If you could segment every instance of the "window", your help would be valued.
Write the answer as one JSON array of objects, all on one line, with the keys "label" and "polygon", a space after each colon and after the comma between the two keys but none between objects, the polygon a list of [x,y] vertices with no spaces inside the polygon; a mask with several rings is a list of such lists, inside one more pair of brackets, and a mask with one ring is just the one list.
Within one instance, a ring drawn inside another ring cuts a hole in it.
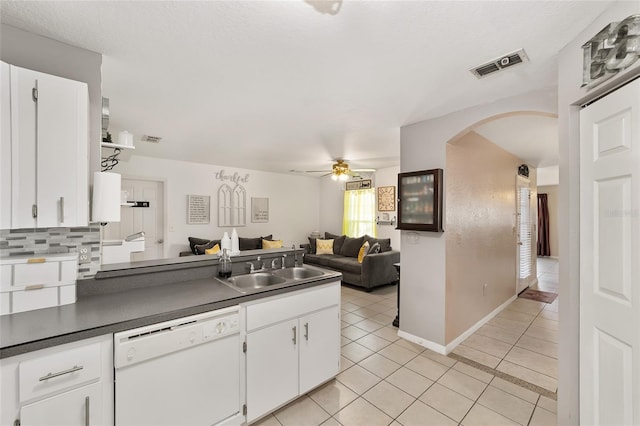
[{"label": "window", "polygon": [[367,234],[374,237],[376,236],[376,220],[375,222],[376,204],[375,189],[350,190],[344,192],[344,207],[343,228],[342,233],[350,237],[358,237]]}]

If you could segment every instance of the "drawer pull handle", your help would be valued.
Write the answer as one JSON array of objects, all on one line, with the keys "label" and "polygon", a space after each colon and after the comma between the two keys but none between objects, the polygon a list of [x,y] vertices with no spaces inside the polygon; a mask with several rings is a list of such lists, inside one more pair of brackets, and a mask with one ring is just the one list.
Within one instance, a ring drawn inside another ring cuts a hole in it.
[{"label": "drawer pull handle", "polygon": [[294,345],[298,344],[297,343],[297,326],[295,326],[293,327],[292,328],[293,335],[292,340]]},{"label": "drawer pull handle", "polygon": [[309,339],[309,324],[308,322],[304,324],[305,329],[305,333],[304,336],[307,342]]},{"label": "drawer pull handle", "polygon": [[79,371],[83,369],[83,366],[75,366],[67,370],[62,371],[55,373],[51,373],[51,372],[44,376],[40,378],[39,377],[39,381],[44,381],[53,378]]},{"label": "drawer pull handle", "polygon": [[32,285],[28,285],[25,287],[25,291],[38,290],[44,288],[44,284],[34,284]]},{"label": "drawer pull handle", "polygon": [[46,258],[29,258],[27,261],[27,263],[31,264],[34,263],[44,263],[46,262]]}]

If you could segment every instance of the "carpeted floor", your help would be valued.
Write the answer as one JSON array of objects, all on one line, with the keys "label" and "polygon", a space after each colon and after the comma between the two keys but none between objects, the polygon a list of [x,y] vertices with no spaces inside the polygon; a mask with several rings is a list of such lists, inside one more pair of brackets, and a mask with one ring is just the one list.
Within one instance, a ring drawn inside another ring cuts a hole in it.
[{"label": "carpeted floor", "polygon": [[557,295],[556,293],[547,292],[538,290],[526,289],[524,292],[520,293],[518,297],[547,303],[552,303],[556,299]]}]

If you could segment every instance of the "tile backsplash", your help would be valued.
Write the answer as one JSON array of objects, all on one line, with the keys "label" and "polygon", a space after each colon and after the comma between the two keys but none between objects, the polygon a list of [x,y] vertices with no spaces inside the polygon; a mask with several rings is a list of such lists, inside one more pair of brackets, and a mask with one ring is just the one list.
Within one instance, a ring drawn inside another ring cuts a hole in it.
[{"label": "tile backsplash", "polygon": [[100,233],[99,224],[93,226],[64,228],[48,228],[0,230],[0,257],[7,257],[21,255],[38,255],[56,253],[78,253],[80,247],[89,247],[91,255],[91,263],[79,264],[77,278],[80,279],[93,278],[100,267]]}]

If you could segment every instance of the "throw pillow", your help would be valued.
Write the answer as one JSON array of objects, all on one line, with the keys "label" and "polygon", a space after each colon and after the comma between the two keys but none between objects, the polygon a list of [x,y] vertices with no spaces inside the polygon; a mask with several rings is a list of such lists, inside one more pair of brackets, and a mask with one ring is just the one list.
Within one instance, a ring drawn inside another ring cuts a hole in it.
[{"label": "throw pillow", "polygon": [[317,239],[316,242],[316,254],[320,255],[325,254],[334,254],[333,248],[334,246],[334,240],[332,239]]},{"label": "throw pillow", "polygon": [[380,243],[380,252],[385,252],[390,251],[392,250],[390,240],[390,238],[384,239],[378,239],[367,235],[364,236],[365,241],[369,242],[371,246],[376,243]]},{"label": "throw pillow", "polygon": [[341,248],[344,241],[346,237],[345,235],[338,235],[332,234],[328,232],[325,232],[325,239],[333,239],[334,241],[333,248],[333,252],[337,254],[341,253]]},{"label": "throw pillow", "polygon": [[345,239],[342,245],[339,253],[344,256],[349,257],[357,258],[360,249],[364,241],[364,237],[354,238],[349,237],[345,237]]},{"label": "throw pillow", "polygon": [[195,246],[197,245],[201,245],[206,244],[211,240],[194,237],[188,237],[190,248],[193,254],[195,255],[199,254],[196,251]]},{"label": "throw pillow", "polygon": [[195,248],[195,254],[199,255],[203,255],[205,254],[207,249],[209,249],[213,248],[216,244],[220,245],[220,240],[212,240],[210,241],[209,241],[205,244],[196,245]]},{"label": "throw pillow", "polygon": [[283,244],[282,240],[277,240],[271,241],[264,239],[262,239],[262,249],[282,248]]},{"label": "throw pillow", "polygon": [[316,254],[316,238],[308,237],[310,249],[310,254]]},{"label": "throw pillow", "polygon": [[220,251],[220,247],[219,244],[215,244],[212,248],[208,249],[205,249],[205,254],[209,255],[218,253]]},{"label": "throw pillow", "polygon": [[239,237],[239,250],[241,251],[248,250],[261,249],[262,247],[262,238],[258,237],[259,238],[249,238]]},{"label": "throw pillow", "polygon": [[380,248],[380,243],[376,242],[377,243],[373,243],[370,248],[368,254],[371,254],[380,253],[381,247]]},{"label": "throw pillow", "polygon": [[360,247],[359,252],[357,257],[359,263],[363,263],[364,257],[369,254],[369,244],[368,242],[364,242],[362,246]]}]

